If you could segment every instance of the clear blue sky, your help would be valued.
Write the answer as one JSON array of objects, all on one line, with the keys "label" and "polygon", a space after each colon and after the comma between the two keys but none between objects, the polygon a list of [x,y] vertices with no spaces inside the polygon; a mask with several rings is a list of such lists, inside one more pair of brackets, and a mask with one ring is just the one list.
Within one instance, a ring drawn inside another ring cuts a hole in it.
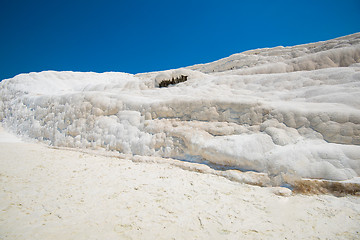
[{"label": "clear blue sky", "polygon": [[96,72],[115,71],[134,73],[169,69],[213,61],[243,51],[256,48],[293,45],[329,39],[360,31],[360,0],[349,0],[273,1],[246,1],[236,0],[206,1],[186,0],[177,1],[165,0],[148,0],[144,1],[130,0],[120,0],[116,1],[102,0],[97,1],[89,0],[0,0],[0,79],[9,78],[21,73],[55,70],[92,71]]}]

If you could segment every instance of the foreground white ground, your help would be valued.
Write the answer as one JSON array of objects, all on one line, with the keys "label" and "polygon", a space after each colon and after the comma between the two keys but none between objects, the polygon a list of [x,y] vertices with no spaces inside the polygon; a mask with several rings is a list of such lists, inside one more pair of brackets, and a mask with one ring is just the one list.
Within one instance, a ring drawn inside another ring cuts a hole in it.
[{"label": "foreground white ground", "polygon": [[339,198],[327,195],[294,195],[287,197],[275,195],[273,188],[257,187],[230,181],[225,178],[211,174],[198,173],[181,169],[165,163],[134,162],[129,160],[87,154],[75,151],[51,149],[43,145],[23,142],[0,128],[0,239],[181,239],[358,239],[360,235],[360,198],[351,196]]}]

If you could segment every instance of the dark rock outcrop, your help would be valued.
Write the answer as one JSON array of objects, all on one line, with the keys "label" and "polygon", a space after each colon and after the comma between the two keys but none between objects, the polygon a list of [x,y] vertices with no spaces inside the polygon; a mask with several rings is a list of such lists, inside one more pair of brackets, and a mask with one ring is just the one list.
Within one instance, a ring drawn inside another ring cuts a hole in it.
[{"label": "dark rock outcrop", "polygon": [[180,75],[182,76],[176,77],[178,78],[173,78],[170,80],[164,80],[159,83],[159,86],[160,88],[165,87],[169,87],[167,86],[172,85],[187,81],[188,76]]}]

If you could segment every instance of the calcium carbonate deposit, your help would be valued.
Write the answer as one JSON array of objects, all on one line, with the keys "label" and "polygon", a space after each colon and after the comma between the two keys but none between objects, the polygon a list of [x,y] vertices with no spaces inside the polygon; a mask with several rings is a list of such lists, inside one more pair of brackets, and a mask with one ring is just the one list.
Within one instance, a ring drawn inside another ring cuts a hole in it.
[{"label": "calcium carbonate deposit", "polygon": [[274,176],[285,173],[294,176],[332,180],[347,180],[359,177],[360,173],[360,33],[332,40],[290,47],[280,47],[247,51],[211,63],[160,72],[153,72],[134,75],[114,72],[102,73],[61,72],[49,71],[37,73],[22,74],[10,79],[3,80],[0,84],[0,120],[4,127],[24,137],[37,140],[53,146],[92,149],[104,149],[126,154],[163,157],[199,162],[235,169],[259,172]]}]

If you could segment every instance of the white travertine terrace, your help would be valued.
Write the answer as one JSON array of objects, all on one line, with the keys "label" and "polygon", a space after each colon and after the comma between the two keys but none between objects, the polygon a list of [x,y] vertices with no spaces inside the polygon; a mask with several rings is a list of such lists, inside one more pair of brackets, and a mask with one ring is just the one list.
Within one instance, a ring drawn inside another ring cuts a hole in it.
[{"label": "white travertine terrace", "polygon": [[[212,63],[202,64],[180,69],[134,75],[114,72],[103,73],[57,72],[52,71],[24,74],[0,82],[0,119],[4,127],[22,136],[62,147],[101,149],[112,150],[128,154],[174,158],[189,161],[206,162],[244,170],[262,172],[272,175],[284,173],[306,178],[316,178],[332,180],[347,180],[360,176],[360,33],[332,40],[296,46],[254,50],[236,54]],[[182,75],[188,77],[188,81],[166,88],[158,88],[160,81],[177,77]]]}]

